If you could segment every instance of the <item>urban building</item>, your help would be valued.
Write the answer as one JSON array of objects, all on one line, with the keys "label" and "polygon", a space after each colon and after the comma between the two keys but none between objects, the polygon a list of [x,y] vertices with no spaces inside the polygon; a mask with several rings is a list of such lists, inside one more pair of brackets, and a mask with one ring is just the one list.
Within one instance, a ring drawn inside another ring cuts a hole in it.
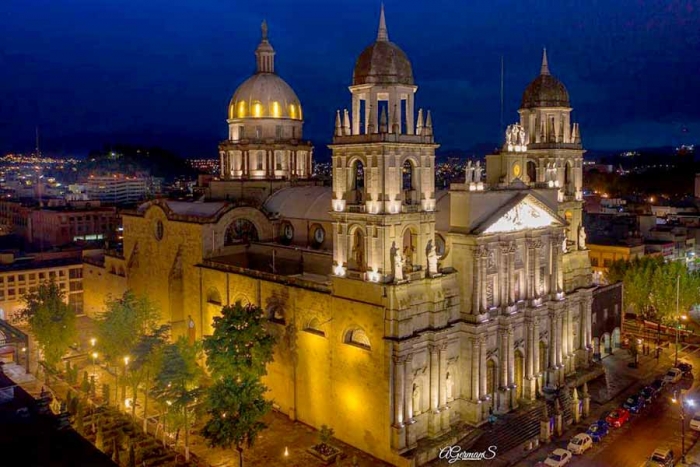
[{"label": "urban building", "polygon": [[115,175],[109,176],[91,176],[84,182],[85,192],[89,199],[111,204],[130,204],[140,202],[155,194],[160,193],[161,189],[162,180],[151,177]]},{"label": "urban building", "polygon": [[34,247],[41,249],[52,247],[59,247],[70,243],[95,241],[99,242],[112,241],[116,240],[120,220],[115,207],[93,207],[89,201],[81,206],[75,204],[68,206],[52,208],[35,209],[31,211],[30,218],[31,226],[29,240]]},{"label": "urban building", "polygon": [[0,252],[0,318],[12,323],[16,322],[19,318],[19,312],[26,306],[22,299],[26,294],[36,290],[41,283],[55,281],[65,295],[66,301],[78,315],[83,315],[83,269],[80,249],[66,252],[46,253],[20,257],[17,252]]},{"label": "urban building", "polygon": [[601,284],[605,283],[605,274],[614,261],[630,261],[634,259],[643,257],[647,254],[646,245],[641,242],[641,238],[636,242],[631,240],[616,242],[611,240],[607,242],[601,241],[594,243],[587,243],[588,251],[593,274],[593,280],[595,284]]},{"label": "urban building", "polygon": [[[487,157],[485,183],[482,165],[467,165],[464,183],[453,183],[448,191],[435,191],[435,139],[431,112],[416,107],[416,86],[409,57],[390,40],[382,8],[377,36],[356,61],[350,89],[352,108],[337,113],[332,145],[332,187],[323,187],[310,178],[312,147],[300,141],[303,118],[298,97],[274,71],[274,54],[265,24],[256,54],[257,72],[235,92],[227,117],[230,138],[219,146],[223,179],[210,182],[207,199],[201,202],[154,200],[124,214],[124,253],[107,255],[86,267],[86,289],[110,291],[110,281],[155,300],[176,335],[194,330],[197,336],[212,334],[212,320],[224,306],[239,302],[263,307],[280,340],[264,381],[278,410],[313,427],[330,426],[339,439],[397,466],[419,465],[437,455],[427,441],[450,432],[459,437],[461,427],[485,424],[490,412],[507,413],[526,403],[543,403],[538,396],[565,383],[568,377],[586,370],[593,355],[591,271],[582,221],[582,146],[577,124],[571,124],[569,95],[562,83],[551,75],[545,53],[539,74],[523,93],[519,123],[510,127],[501,151]],[[90,315],[102,306],[106,295],[92,294],[86,307]]]},{"label": "urban building", "polygon": [[621,346],[621,332],[624,309],[623,308],[623,284],[620,282],[614,284],[598,287],[593,291],[592,317],[593,357],[599,359],[612,353]]}]

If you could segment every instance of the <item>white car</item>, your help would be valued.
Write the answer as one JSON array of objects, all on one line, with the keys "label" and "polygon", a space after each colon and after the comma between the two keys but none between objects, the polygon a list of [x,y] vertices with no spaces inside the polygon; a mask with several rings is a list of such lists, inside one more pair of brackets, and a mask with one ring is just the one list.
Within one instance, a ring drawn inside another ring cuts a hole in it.
[{"label": "white car", "polygon": [[551,467],[560,467],[564,466],[570,462],[572,458],[572,453],[567,450],[559,448],[554,450],[547,458],[544,462],[545,465]]},{"label": "white car", "polygon": [[572,438],[567,447],[567,450],[576,455],[580,455],[593,446],[593,440],[588,434],[584,433],[579,433]]},{"label": "white car", "polygon": [[700,431],[700,412],[696,412],[692,418],[690,422],[690,428],[696,431]]},{"label": "white car", "polygon": [[676,383],[681,380],[682,376],[682,372],[680,369],[676,368],[670,368],[664,377],[664,381],[667,383]]}]

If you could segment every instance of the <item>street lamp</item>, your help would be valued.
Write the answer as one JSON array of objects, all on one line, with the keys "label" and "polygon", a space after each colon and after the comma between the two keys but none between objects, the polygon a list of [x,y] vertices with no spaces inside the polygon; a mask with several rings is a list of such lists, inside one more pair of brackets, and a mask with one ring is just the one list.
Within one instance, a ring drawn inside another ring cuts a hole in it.
[{"label": "street lamp", "polygon": [[126,356],[123,358],[124,364],[123,384],[122,393],[122,400],[126,399],[126,380],[127,368],[130,360],[130,356]]},{"label": "street lamp", "polygon": [[91,356],[92,356],[93,366],[93,381],[96,377],[96,359],[98,358],[98,354],[97,352],[93,352]]},{"label": "street lamp", "polygon": [[682,452],[681,462],[686,463],[685,454],[685,402],[692,408],[696,403],[692,400],[688,400],[686,401],[682,390],[678,390],[680,391],[675,392],[671,402],[675,403],[679,403],[680,409],[681,433],[682,449],[681,454]]}]

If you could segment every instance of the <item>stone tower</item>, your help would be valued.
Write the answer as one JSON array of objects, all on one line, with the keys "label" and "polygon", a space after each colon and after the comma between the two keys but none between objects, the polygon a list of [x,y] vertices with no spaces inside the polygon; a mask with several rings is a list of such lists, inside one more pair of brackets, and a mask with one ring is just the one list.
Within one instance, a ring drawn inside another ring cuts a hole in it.
[{"label": "stone tower", "polygon": [[435,216],[434,164],[437,145],[434,141],[431,115],[420,110],[414,124],[414,97],[417,87],[414,83],[411,64],[406,55],[397,45],[389,41],[383,7],[376,41],[365,49],[357,60],[350,89],[352,96],[352,112],[337,112],[332,148],[333,180],[332,210],[336,226],[334,233],[334,271],[337,275],[376,282],[407,281],[414,273],[425,274],[428,270],[428,259],[434,246]]}]

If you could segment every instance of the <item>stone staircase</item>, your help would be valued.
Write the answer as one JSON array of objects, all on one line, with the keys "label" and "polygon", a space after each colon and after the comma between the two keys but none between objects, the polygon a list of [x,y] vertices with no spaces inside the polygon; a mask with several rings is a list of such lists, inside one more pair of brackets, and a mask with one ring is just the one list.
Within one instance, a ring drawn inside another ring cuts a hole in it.
[{"label": "stone staircase", "polygon": [[486,426],[482,428],[483,432],[481,436],[475,439],[474,443],[470,446],[461,446],[463,450],[480,452],[486,450],[491,446],[497,446],[499,453],[504,453],[512,449],[524,444],[528,441],[538,437],[540,432],[540,422],[543,417],[545,404],[541,402],[537,402],[524,411],[506,415],[501,417],[495,422],[493,426]]}]

